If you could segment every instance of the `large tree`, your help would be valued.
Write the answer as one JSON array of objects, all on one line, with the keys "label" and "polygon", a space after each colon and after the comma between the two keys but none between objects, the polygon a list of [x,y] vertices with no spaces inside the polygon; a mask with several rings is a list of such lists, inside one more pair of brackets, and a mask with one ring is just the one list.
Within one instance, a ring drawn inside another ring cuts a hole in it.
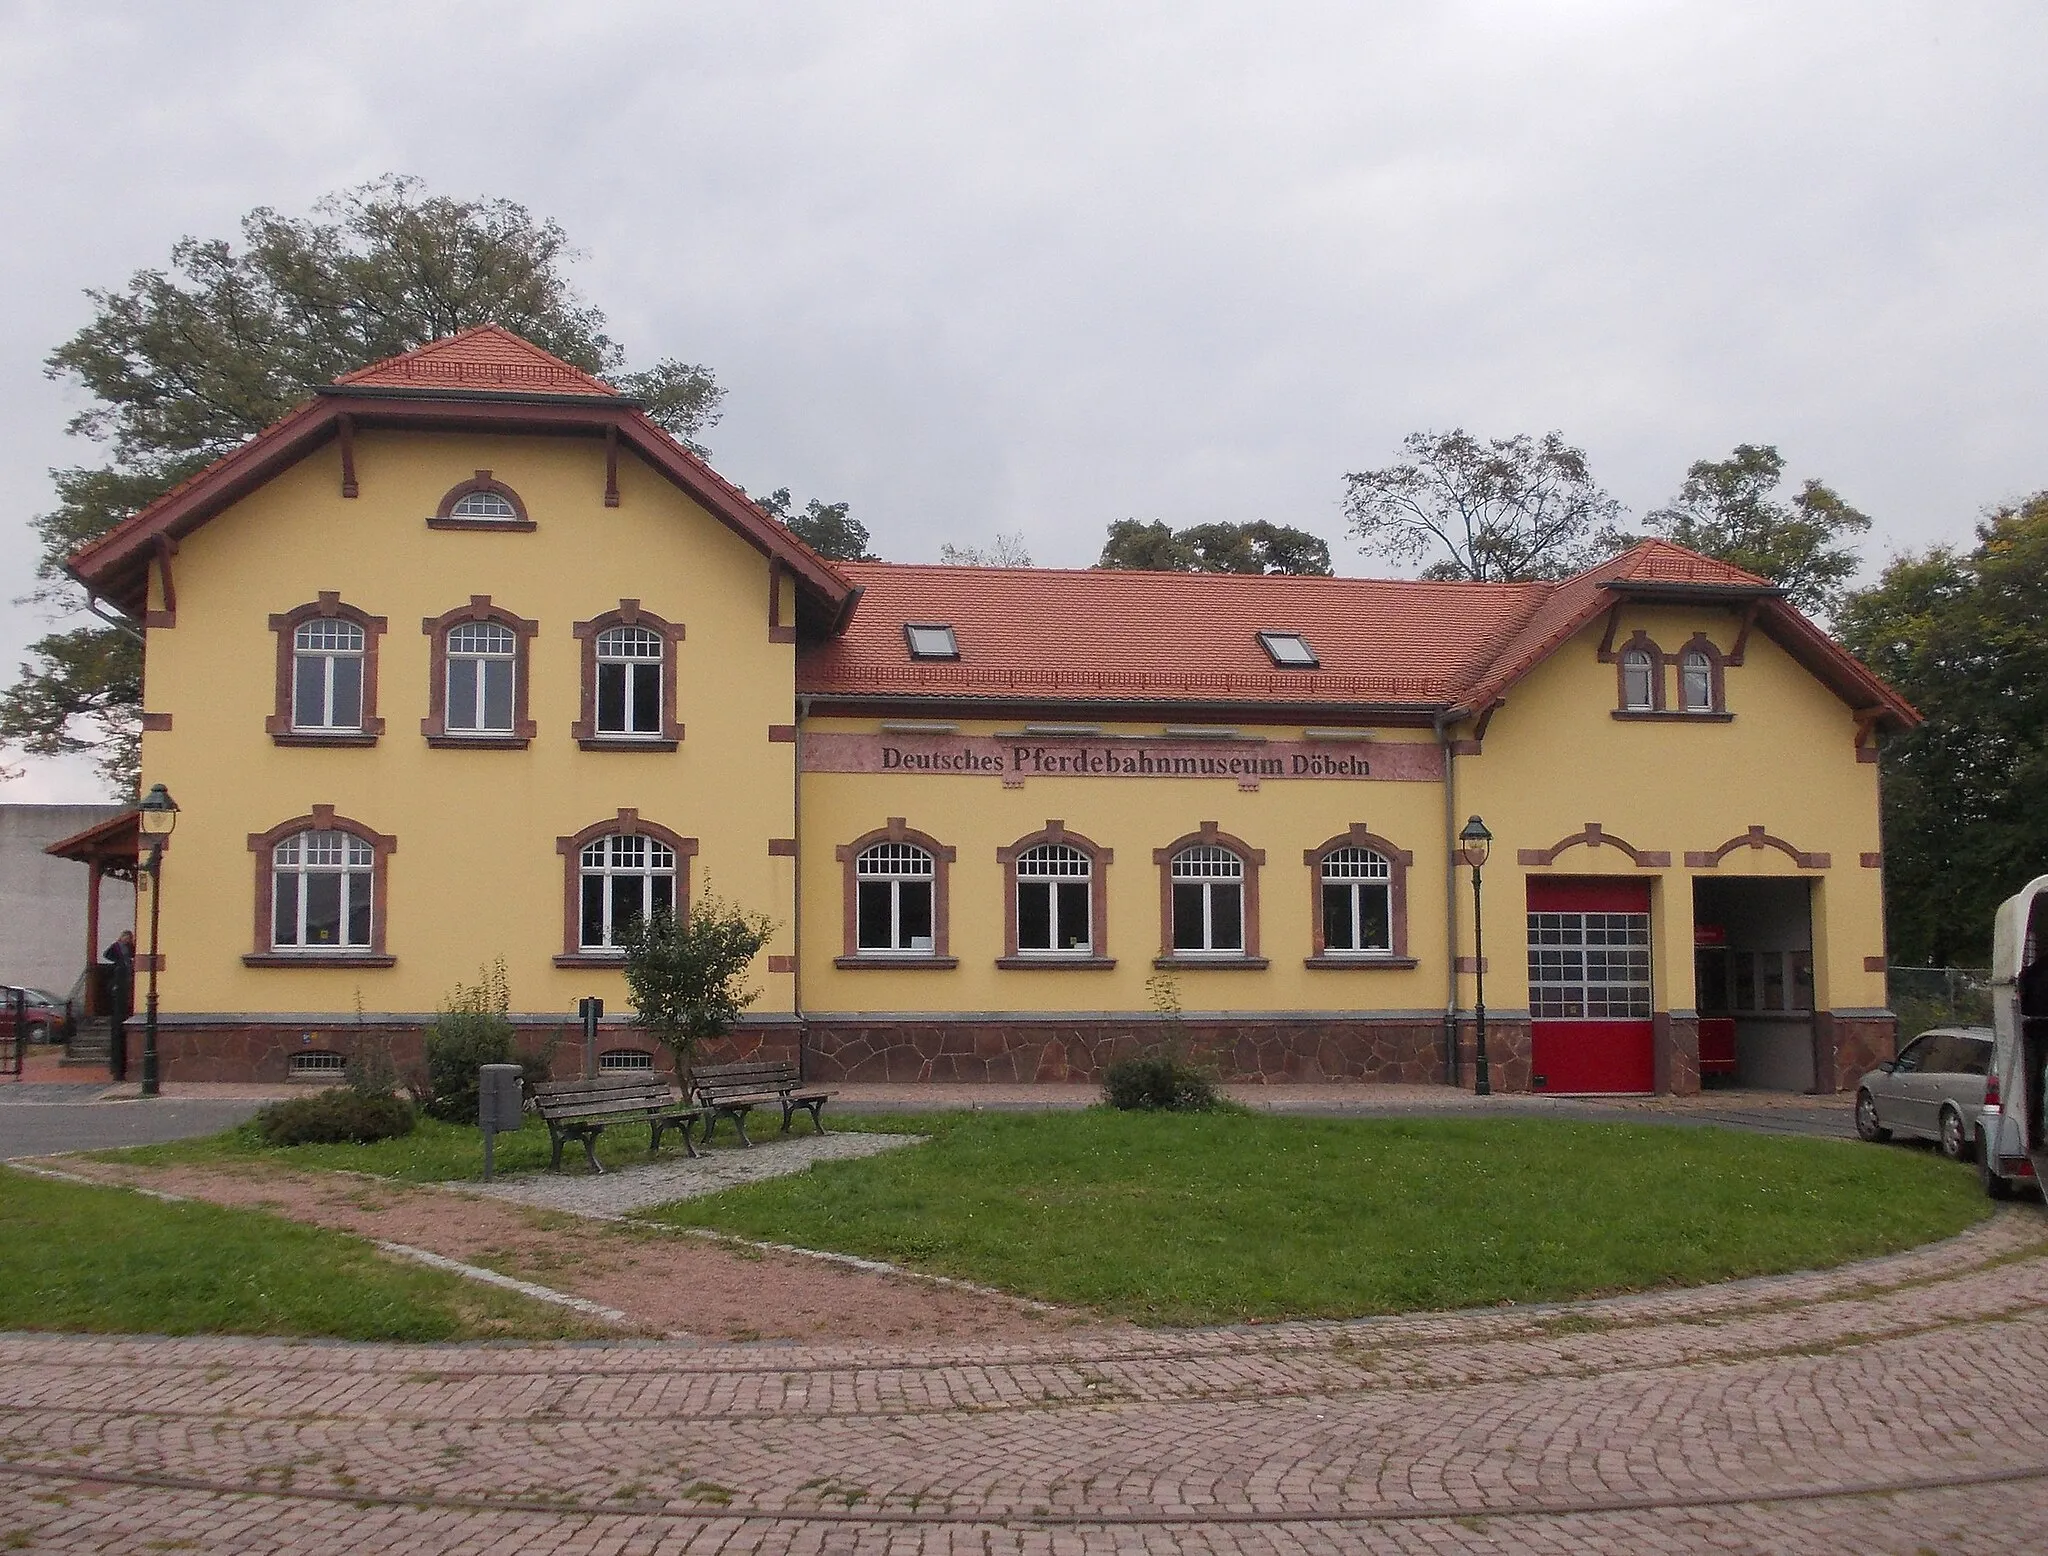
[{"label": "large tree", "polygon": [[[723,392],[703,366],[665,359],[642,373],[623,372],[625,353],[565,276],[573,254],[563,229],[510,201],[429,196],[417,179],[389,176],[320,201],[309,219],[258,208],[242,221],[241,242],[187,237],[172,247],[169,268],[139,271],[122,287],[88,291],[92,320],[46,359],[48,376],[76,382],[92,399],[67,430],[103,446],[105,463],[53,471],[57,506],[33,520],[44,547],[34,599],[62,616],[82,604],[61,563],[77,547],[104,534],[183,478],[221,456],[343,372],[477,324],[495,321],[644,401],[653,419],[690,444],[716,421]],[[132,790],[136,770],[141,674],[139,642],[120,628],[92,625],[61,630],[37,641],[17,683],[0,695],[0,744],[40,756],[91,750],[109,783]]]},{"label": "large tree", "polygon": [[1894,963],[1983,966],[1988,959],[1993,911],[2048,860],[2048,656],[2048,492],[1996,511],[1978,527],[1978,545],[1966,554],[1944,547],[1894,560],[1876,585],[1846,598],[1836,628],[1847,644],[1919,708],[1926,722],[1887,742],[1882,752],[1889,953]]},{"label": "large tree", "polygon": [[1563,576],[1599,560],[1623,510],[1591,477],[1584,451],[1566,444],[1560,433],[1486,440],[1455,430],[1411,433],[1400,446],[1405,457],[1389,467],[1347,474],[1346,510],[1362,549],[1405,564],[1429,560],[1422,577],[1512,582]]},{"label": "large tree", "polygon": [[1827,617],[1838,603],[1843,589],[1861,565],[1860,553],[1845,538],[1870,530],[1871,521],[1818,479],[1809,479],[1787,499],[1780,496],[1785,461],[1773,446],[1740,444],[1726,460],[1694,462],[1675,500],[1647,515],[1647,528],[1681,545],[1770,579],[1788,590],[1791,601],[1809,614]]},{"label": "large tree", "polygon": [[803,513],[793,512],[793,500],[788,488],[779,488],[765,498],[756,499],[757,505],[781,522],[795,535],[824,557],[844,561],[876,561],[880,559],[869,551],[870,536],[866,527],[850,516],[850,504],[845,501],[829,504],[815,498],[809,500]]},{"label": "large tree", "polygon": [[1200,524],[1176,531],[1162,521],[1143,523],[1133,518],[1113,522],[1097,567],[1103,569],[1329,576],[1332,570],[1327,542],[1305,531],[1264,521]]}]

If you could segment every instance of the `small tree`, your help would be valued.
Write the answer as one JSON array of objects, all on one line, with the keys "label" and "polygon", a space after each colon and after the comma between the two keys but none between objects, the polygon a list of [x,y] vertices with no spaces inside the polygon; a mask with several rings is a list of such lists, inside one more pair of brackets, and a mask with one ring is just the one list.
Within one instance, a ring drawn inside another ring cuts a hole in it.
[{"label": "small tree", "polygon": [[639,1024],[668,1048],[678,1080],[687,1087],[699,1042],[726,1034],[761,991],[743,989],[743,979],[752,960],[765,947],[776,926],[766,914],[750,913],[707,892],[699,896],[684,919],[664,910],[633,925],[626,938],[625,974]]}]

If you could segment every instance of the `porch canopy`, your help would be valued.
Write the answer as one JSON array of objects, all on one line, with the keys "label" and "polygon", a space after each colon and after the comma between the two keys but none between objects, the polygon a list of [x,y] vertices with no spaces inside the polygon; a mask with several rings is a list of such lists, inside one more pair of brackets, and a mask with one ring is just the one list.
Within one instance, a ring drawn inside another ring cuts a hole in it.
[{"label": "porch canopy", "polygon": [[133,883],[136,879],[139,856],[139,808],[130,808],[68,837],[47,845],[44,851],[51,856],[77,861],[90,867],[85,965],[91,969],[100,958],[100,923],[101,881],[108,876]]}]

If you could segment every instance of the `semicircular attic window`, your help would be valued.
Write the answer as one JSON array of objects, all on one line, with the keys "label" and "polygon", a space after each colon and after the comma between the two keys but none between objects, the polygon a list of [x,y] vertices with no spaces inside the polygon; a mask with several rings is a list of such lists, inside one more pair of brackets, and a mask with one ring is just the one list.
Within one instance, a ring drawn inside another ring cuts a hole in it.
[{"label": "semicircular attic window", "polygon": [[501,481],[496,480],[490,470],[477,470],[472,478],[453,487],[443,497],[434,516],[427,521],[430,527],[443,529],[531,531],[536,528],[517,492]]}]

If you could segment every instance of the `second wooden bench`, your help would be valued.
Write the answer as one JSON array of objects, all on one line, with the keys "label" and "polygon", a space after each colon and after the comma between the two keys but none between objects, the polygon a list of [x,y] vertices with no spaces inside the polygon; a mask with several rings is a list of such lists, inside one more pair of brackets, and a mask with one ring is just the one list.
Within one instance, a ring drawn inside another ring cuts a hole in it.
[{"label": "second wooden bench", "polygon": [[788,1132],[795,1112],[800,1108],[809,1111],[817,1134],[824,1134],[821,1115],[823,1106],[835,1093],[829,1090],[803,1085],[794,1066],[780,1061],[757,1061],[695,1068],[692,1079],[696,1097],[706,1111],[705,1136],[707,1143],[719,1117],[732,1117],[743,1145],[752,1146],[746,1127],[747,1114],[756,1106],[781,1105],[783,1132]]}]

